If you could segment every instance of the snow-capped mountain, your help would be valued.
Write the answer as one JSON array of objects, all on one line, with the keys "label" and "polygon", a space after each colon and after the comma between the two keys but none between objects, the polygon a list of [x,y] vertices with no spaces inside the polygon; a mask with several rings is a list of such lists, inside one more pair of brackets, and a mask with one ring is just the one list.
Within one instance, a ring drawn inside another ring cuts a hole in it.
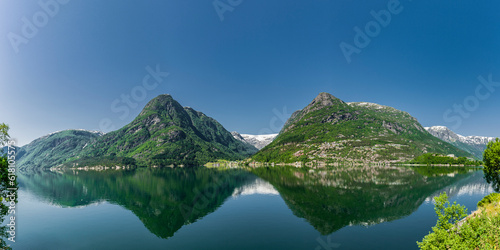
[{"label": "snow-capped mountain", "polygon": [[473,145],[485,145],[489,142],[495,140],[495,137],[475,136],[463,136],[455,133],[448,128],[444,126],[434,126],[432,127],[425,127],[426,130],[433,135],[439,138],[448,142],[453,142],[457,141],[468,144]]},{"label": "snow-capped mountain", "polygon": [[434,136],[442,140],[450,143],[461,149],[471,153],[480,159],[482,159],[482,154],[486,148],[488,142],[495,140],[495,137],[475,136],[465,136],[457,134],[448,128],[444,126],[435,126],[431,127],[425,127],[426,130]]},{"label": "snow-capped mountain", "polygon": [[235,139],[245,142],[255,147],[260,150],[269,144],[275,139],[278,134],[274,134],[256,135],[244,134],[240,134],[237,132],[231,132],[231,133]]}]

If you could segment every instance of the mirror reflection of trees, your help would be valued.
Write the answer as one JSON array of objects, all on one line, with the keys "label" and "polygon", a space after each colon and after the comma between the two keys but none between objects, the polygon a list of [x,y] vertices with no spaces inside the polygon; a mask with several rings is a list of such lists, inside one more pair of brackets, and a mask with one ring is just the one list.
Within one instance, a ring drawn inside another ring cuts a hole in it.
[{"label": "mirror reflection of trees", "polygon": [[425,167],[413,168],[366,166],[346,166],[330,169],[317,169],[313,170],[299,169],[293,167],[281,168],[261,168],[253,170],[255,174],[272,184],[279,192],[295,215],[305,219],[323,235],[330,234],[348,225],[371,225],[398,219],[411,214],[430,196],[439,190],[465,177],[467,172],[466,168],[441,168]]},{"label": "mirror reflection of trees", "polygon": [[169,238],[184,225],[194,222],[199,219],[216,210],[226,199],[232,195],[234,190],[248,182],[255,180],[256,176],[240,170],[233,170],[221,171],[203,168],[172,169],[168,168],[141,168],[136,170],[110,171],[78,171],[61,173],[45,172],[20,176],[22,187],[27,189],[43,199],[55,205],[67,207],[85,206],[94,203],[105,201],[120,205],[134,213],[152,233],[162,238]]},{"label": "mirror reflection of trees", "polygon": [[[342,166],[333,168],[313,169],[286,167],[251,169],[252,173],[241,170],[219,170],[204,168],[171,169],[167,168],[143,168],[132,170],[89,171],[45,172],[20,175],[20,182],[23,188],[52,204],[67,207],[76,207],[104,201],[120,205],[134,213],[151,232],[162,238],[169,238],[184,225],[194,222],[214,211],[223,204],[226,199],[248,185],[257,182],[262,182],[258,177],[269,183],[277,190],[288,206],[296,216],[307,220],[316,230],[325,235],[332,233],[348,225],[370,225],[398,219],[411,214],[426,200],[444,189],[449,192],[457,192],[463,183],[470,183],[467,178],[475,177],[480,185],[485,185],[482,173],[477,171],[472,175],[464,168],[456,168],[420,167],[416,168],[365,166]],[[474,183],[470,188],[477,188]]]},{"label": "mirror reflection of trees", "polygon": [[485,180],[490,184],[497,193],[500,192],[500,174],[496,173],[492,173],[487,171],[484,171],[485,176]]}]

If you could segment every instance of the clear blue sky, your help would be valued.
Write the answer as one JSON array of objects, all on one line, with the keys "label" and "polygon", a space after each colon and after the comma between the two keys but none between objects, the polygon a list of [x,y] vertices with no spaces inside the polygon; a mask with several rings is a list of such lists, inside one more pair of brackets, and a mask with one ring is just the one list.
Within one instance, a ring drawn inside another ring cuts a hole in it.
[{"label": "clear blue sky", "polygon": [[[120,0],[75,0],[58,2],[58,10],[53,4],[43,8],[35,1],[3,0],[0,4],[0,82],[1,98],[0,121],[11,125],[11,134],[23,145],[38,137],[54,131],[73,128],[99,129],[101,120],[105,119],[117,128],[131,122],[149,100],[160,94],[169,93],[183,105],[192,107],[216,119],[230,131],[254,134],[265,131],[274,132],[282,123],[280,115],[285,107],[288,114],[307,105],[319,92],[328,92],[347,102],[364,101],[387,105],[409,112],[425,126],[445,125],[464,135],[500,136],[499,125],[500,87],[479,87],[479,99],[475,93],[480,83],[478,76],[500,82],[500,1],[417,1],[401,0],[398,7],[396,1],[306,0],[253,0],[233,1],[220,0],[219,10],[230,9],[219,16],[211,0],[128,1]],[[145,97],[126,106],[120,99],[121,95],[140,94],[142,79],[149,74],[145,67],[157,68],[170,73],[155,89],[147,90]],[[355,27],[365,30],[368,23],[371,41],[358,41],[359,53],[352,53],[349,64],[339,45],[343,42],[354,47]],[[375,18],[370,14],[372,10],[377,13],[392,10],[390,22],[374,26]],[[453,105],[465,103],[470,110],[465,115],[453,110]],[[29,20],[38,31],[30,30],[24,20]]]}]

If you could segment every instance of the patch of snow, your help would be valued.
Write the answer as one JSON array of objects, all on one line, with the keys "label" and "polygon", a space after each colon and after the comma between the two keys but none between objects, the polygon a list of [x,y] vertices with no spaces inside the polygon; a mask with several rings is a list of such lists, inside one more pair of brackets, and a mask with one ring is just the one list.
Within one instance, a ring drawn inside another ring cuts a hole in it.
[{"label": "patch of snow", "polygon": [[377,109],[381,109],[388,108],[390,107],[374,103],[364,102],[349,102],[348,105],[353,106],[360,106],[371,107]]}]

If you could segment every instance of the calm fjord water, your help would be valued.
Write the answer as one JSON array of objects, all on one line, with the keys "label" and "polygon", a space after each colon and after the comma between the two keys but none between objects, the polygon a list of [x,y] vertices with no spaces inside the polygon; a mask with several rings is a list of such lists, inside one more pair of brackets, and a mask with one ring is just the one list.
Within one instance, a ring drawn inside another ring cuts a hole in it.
[{"label": "calm fjord water", "polygon": [[482,197],[494,191],[484,180],[482,170],[472,170],[441,168],[395,168],[366,166],[311,170],[291,168],[259,168],[249,172],[241,170],[218,170],[202,168],[178,169],[139,169],[127,171],[70,171],[62,173],[48,172],[19,175],[20,186],[18,207],[16,213],[18,220],[15,249],[318,249],[416,249],[416,241],[422,239],[436,222],[431,199],[445,190],[453,199],[471,210],[476,209],[476,204]]}]

